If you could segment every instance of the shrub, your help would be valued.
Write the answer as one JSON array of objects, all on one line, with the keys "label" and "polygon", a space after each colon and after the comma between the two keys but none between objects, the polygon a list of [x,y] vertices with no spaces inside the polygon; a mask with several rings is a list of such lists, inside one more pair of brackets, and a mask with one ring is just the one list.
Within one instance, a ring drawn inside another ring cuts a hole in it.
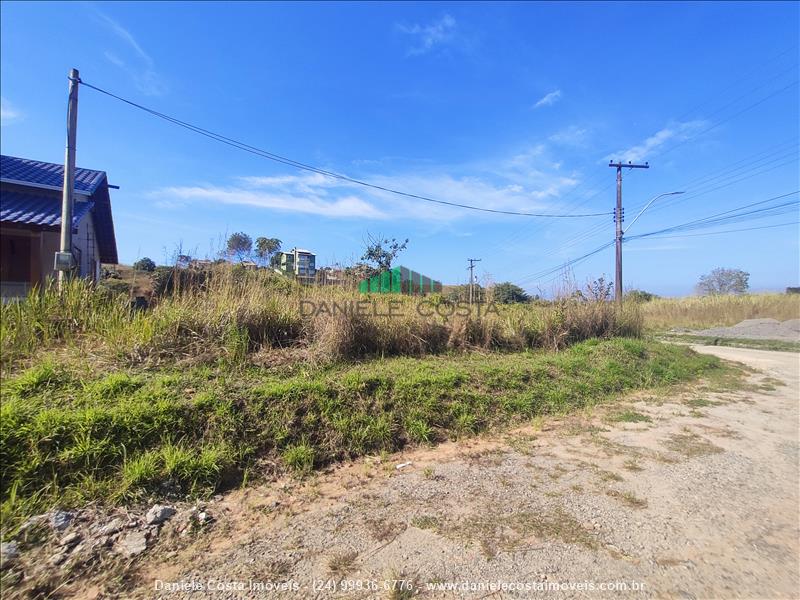
[{"label": "shrub", "polygon": [[634,289],[627,292],[624,297],[626,301],[630,301],[640,303],[649,302],[660,297],[658,295],[642,290],[638,290]]}]

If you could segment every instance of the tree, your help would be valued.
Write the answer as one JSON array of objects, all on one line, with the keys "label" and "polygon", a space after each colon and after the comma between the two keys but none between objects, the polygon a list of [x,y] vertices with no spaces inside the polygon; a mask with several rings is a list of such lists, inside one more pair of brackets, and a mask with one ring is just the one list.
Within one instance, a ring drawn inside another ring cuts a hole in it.
[{"label": "tree", "polygon": [[494,286],[493,291],[493,297],[495,302],[502,304],[522,303],[526,302],[530,299],[528,294],[520,287],[510,282],[503,282]]},{"label": "tree", "polygon": [[255,242],[255,255],[263,265],[270,264],[272,256],[280,250],[282,244],[281,240],[274,238],[258,237]]},{"label": "tree", "polygon": [[154,261],[148,257],[144,257],[133,264],[133,268],[139,271],[152,272],[156,269],[156,265]]},{"label": "tree", "polygon": [[368,235],[365,251],[361,259],[375,265],[374,270],[379,271],[384,271],[390,269],[393,262],[398,255],[407,248],[408,238],[401,242],[393,238],[389,239],[378,236],[377,238]]},{"label": "tree", "polygon": [[230,236],[227,241],[227,252],[229,256],[235,256],[240,261],[241,261],[248,257],[252,251],[253,243],[250,236],[242,232],[237,232]]},{"label": "tree", "polygon": [[709,274],[701,276],[696,288],[698,293],[702,295],[713,295],[742,294],[746,293],[749,288],[749,273],[739,269],[715,268]]}]

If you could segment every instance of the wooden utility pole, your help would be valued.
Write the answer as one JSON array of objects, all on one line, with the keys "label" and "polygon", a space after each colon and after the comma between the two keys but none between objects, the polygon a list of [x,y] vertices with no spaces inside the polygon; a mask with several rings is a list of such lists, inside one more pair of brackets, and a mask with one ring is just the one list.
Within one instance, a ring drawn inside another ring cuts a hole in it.
[{"label": "wooden utility pole", "polygon": [[58,272],[58,279],[59,289],[63,289],[64,284],[74,265],[74,259],[72,251],[72,224],[75,168],[77,123],[79,76],[79,70],[72,68],[69,75],[69,94],[67,118],[67,138],[65,154],[62,200],[60,250],[55,256],[55,268]]},{"label": "wooden utility pole", "polygon": [[474,301],[474,292],[473,288],[474,278],[473,274],[474,266],[475,261],[480,263],[481,259],[476,259],[470,258],[468,259],[469,265],[470,276],[469,291],[469,304],[472,305]]},{"label": "wooden utility pole", "polygon": [[615,167],[617,171],[617,188],[616,207],[614,213],[614,217],[616,229],[616,263],[615,286],[615,300],[618,307],[622,305],[623,295],[622,268],[622,254],[623,232],[622,224],[624,219],[624,212],[622,201],[622,168],[639,168],[646,169],[650,167],[647,161],[644,165],[634,164],[629,161],[628,163],[616,162],[618,163],[610,162],[608,167]]}]

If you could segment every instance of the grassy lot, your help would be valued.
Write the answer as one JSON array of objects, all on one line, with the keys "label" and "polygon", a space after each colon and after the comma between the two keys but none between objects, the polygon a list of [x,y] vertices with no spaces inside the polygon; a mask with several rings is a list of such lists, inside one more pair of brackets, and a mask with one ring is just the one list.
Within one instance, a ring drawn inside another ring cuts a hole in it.
[{"label": "grassy lot", "polygon": [[206,365],[185,369],[115,369],[101,374],[77,357],[69,361],[46,360],[3,380],[0,414],[0,461],[3,483],[2,512],[5,537],[24,516],[54,504],[79,505],[93,499],[107,502],[134,501],[149,497],[206,494],[285,467],[304,473],[332,461],[470,434],[539,415],[560,413],[603,401],[624,390],[655,387],[689,379],[718,368],[717,360],[679,347],[633,339],[592,340],[578,343],[561,352],[539,350],[510,353],[465,353],[419,358],[399,357],[317,367],[302,364],[286,371],[248,366],[233,370],[223,365]]},{"label": "grassy lot", "polygon": [[684,328],[699,329],[723,326],[732,326],[746,319],[761,318],[774,318],[781,321],[800,318],[800,294],[754,294],[737,296],[702,296],[682,298],[662,298],[641,304],[641,310],[645,327],[650,330],[662,331],[672,328]]},{"label": "grassy lot", "polygon": [[[433,294],[421,312],[416,298],[393,296],[361,296],[336,288],[304,288],[274,274],[222,268],[207,274],[179,271],[149,310],[132,310],[127,298],[72,281],[62,295],[51,289],[1,307],[0,342],[2,373],[0,419],[0,462],[3,538],[11,534],[25,516],[57,504],[77,506],[92,500],[111,503],[202,495],[288,469],[302,474],[334,461],[467,435],[541,415],[565,412],[609,399],[620,392],[666,385],[719,371],[718,360],[682,348],[639,339],[642,327],[638,304],[617,311],[612,303],[566,299],[546,305],[499,306],[495,312],[469,313]],[[366,311],[354,310],[353,301],[366,300]]]}]

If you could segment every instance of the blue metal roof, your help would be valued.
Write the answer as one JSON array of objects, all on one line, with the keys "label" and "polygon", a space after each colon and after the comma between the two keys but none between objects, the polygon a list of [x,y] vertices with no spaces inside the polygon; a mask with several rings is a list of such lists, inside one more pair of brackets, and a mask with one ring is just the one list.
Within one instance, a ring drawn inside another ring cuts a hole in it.
[{"label": "blue metal roof", "polygon": [[[61,227],[61,201],[57,197],[4,190],[2,194],[2,201],[0,205],[0,220],[4,223],[11,223],[44,227]],[[94,202],[88,201],[75,201],[72,221],[74,229],[80,221],[94,207]]]},{"label": "blue metal roof", "polygon": [[[63,184],[64,170],[62,165],[3,155],[0,155],[0,179],[7,181],[23,183],[35,186],[45,186],[53,188],[61,188]],[[93,194],[98,188],[106,177],[106,172],[80,168],[75,168],[75,192],[83,194]]]}]

